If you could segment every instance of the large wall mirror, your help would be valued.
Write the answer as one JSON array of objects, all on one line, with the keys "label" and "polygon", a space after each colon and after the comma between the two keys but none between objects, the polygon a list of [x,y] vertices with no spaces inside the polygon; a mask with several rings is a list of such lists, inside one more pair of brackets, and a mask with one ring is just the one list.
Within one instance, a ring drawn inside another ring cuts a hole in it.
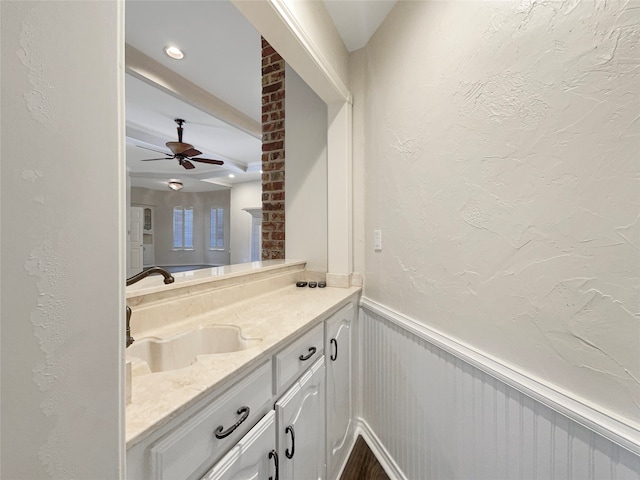
[{"label": "large wall mirror", "polygon": [[[128,277],[154,264],[176,271],[260,260],[260,226],[262,194],[261,155],[261,36],[229,1],[128,1],[126,7],[126,35],[127,51],[126,100],[128,239],[127,271]],[[326,106],[292,70],[287,67],[286,168],[286,257],[307,260],[309,270],[327,272]],[[164,50],[172,45],[183,50],[184,59],[172,59]],[[207,160],[222,160],[222,166]]]}]

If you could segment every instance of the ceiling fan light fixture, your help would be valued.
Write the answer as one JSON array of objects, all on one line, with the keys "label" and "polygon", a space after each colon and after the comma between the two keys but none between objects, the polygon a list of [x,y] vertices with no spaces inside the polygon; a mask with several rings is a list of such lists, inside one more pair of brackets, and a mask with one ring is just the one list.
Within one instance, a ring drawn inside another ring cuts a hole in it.
[{"label": "ceiling fan light fixture", "polygon": [[215,165],[223,165],[225,161],[214,159],[198,157],[203,153],[192,146],[191,144],[182,142],[184,129],[183,126],[185,120],[176,117],[175,121],[178,125],[177,129],[178,135],[178,142],[166,142],[166,146],[172,153],[166,153],[164,158],[143,159],[142,161],[148,161],[169,160],[178,159],[178,164],[188,170],[196,168],[193,162]]},{"label": "ceiling fan light fixture", "polygon": [[182,189],[183,187],[183,183],[180,181],[176,180],[172,180],[168,182],[168,187],[173,190],[176,191],[178,191]]},{"label": "ceiling fan light fixture", "polygon": [[184,52],[177,47],[173,46],[166,46],[164,49],[165,54],[174,59],[179,60],[183,59],[185,56]]}]

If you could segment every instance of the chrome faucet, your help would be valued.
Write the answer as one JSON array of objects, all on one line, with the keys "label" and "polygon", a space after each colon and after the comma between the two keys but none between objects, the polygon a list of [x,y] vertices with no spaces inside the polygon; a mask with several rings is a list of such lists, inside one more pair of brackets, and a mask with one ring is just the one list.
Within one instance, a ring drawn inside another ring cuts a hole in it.
[{"label": "chrome faucet", "polygon": [[[126,286],[129,286],[151,275],[158,274],[163,275],[165,284],[172,284],[176,279],[166,270],[160,267],[152,267],[144,271],[131,277],[126,280]],[[130,307],[127,304],[126,309],[126,347],[128,347],[134,342],[134,338],[130,335],[130,321],[132,312]]]}]

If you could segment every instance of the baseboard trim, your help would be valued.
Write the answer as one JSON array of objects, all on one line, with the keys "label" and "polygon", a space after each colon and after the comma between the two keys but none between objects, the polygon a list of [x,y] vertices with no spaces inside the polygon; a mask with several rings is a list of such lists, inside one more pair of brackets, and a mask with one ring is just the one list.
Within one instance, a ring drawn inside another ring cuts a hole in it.
[{"label": "baseboard trim", "polygon": [[407,478],[388,452],[378,437],[368,424],[365,419],[358,417],[356,419],[356,425],[353,444],[359,435],[361,435],[390,479],[391,480],[407,480]]},{"label": "baseboard trim", "polygon": [[356,442],[357,438],[356,430],[354,426],[356,421],[352,418],[349,423],[348,432],[348,448],[345,449],[345,453],[340,460],[339,467],[335,471],[335,475],[331,476],[332,472],[328,472],[328,462],[327,465],[327,478],[331,480],[339,480],[342,475],[350,457]]},{"label": "baseboard trim", "polygon": [[362,297],[360,303],[362,308],[406,330],[471,365],[538,402],[550,408],[635,454],[640,456],[640,431],[599,410],[592,407],[576,398],[571,397],[550,385],[544,384],[524,373],[502,363],[454,339],[427,327],[366,297]]}]

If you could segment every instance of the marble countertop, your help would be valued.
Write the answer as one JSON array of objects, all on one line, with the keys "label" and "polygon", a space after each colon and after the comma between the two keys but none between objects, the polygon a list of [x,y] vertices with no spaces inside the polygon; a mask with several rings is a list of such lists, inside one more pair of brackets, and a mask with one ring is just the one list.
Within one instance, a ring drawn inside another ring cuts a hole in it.
[{"label": "marble countertop", "polygon": [[271,260],[199,269],[173,273],[174,283],[166,285],[159,281],[158,276],[150,276],[126,288],[126,298],[128,299],[159,292],[166,292],[182,288],[203,284],[209,284],[218,280],[227,280],[240,277],[245,277],[249,274],[259,272],[266,272],[280,270],[284,267],[289,266],[304,266],[305,262],[300,260],[288,260]]},{"label": "marble countertop", "polygon": [[351,297],[360,293],[360,287],[342,288],[301,288],[291,285],[248,300],[241,301],[192,318],[183,322],[176,322],[152,331],[145,332],[145,336],[167,337],[198,326],[217,324],[238,326],[245,337],[262,339],[260,344],[239,352],[202,356],[193,365],[181,369],[136,376],[132,380],[132,401],[126,407],[126,440],[128,449],[141,441],[158,428],[196,403],[215,389],[226,385],[238,375],[244,373],[278,351],[296,336],[335,311]]}]

